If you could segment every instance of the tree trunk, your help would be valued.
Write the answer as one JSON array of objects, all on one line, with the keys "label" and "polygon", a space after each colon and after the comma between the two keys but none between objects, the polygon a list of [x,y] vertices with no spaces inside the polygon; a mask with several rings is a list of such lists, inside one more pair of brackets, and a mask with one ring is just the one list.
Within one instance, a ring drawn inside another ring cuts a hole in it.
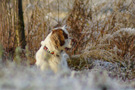
[{"label": "tree trunk", "polygon": [[22,0],[16,0],[16,7],[17,5],[16,13],[15,17],[17,21],[16,22],[15,38],[15,43],[16,47],[20,46],[21,48],[25,49],[26,44],[25,33],[24,26],[23,13],[22,4]]}]

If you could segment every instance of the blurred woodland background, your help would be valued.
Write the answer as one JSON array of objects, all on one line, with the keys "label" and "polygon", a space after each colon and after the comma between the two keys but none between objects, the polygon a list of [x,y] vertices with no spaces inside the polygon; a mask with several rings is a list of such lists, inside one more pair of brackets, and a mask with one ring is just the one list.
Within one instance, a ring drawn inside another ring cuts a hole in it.
[{"label": "blurred woodland background", "polygon": [[[0,0],[0,30],[1,56],[2,62],[11,61],[20,62],[24,63],[25,61],[29,64],[34,64],[35,60],[35,52],[39,49],[41,40],[44,40],[52,28],[60,26],[67,25],[68,26],[68,30],[73,38],[76,40],[75,44],[71,50],[66,52],[71,56],[71,60],[68,60],[68,63],[71,68],[75,70],[89,69],[92,68],[92,63],[91,59],[96,59],[113,63],[118,63],[120,73],[121,72],[125,72],[127,76],[126,78],[135,78],[135,0]],[[124,67],[124,70],[120,69]]]}]

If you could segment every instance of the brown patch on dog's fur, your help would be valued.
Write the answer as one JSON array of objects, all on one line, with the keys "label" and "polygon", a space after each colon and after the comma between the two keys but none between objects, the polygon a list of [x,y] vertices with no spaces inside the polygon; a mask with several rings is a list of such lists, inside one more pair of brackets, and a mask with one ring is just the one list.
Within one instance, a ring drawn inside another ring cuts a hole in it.
[{"label": "brown patch on dog's fur", "polygon": [[68,39],[68,34],[67,34],[63,31],[64,38],[67,39]]},{"label": "brown patch on dog's fur", "polygon": [[65,43],[65,39],[69,38],[68,37],[68,35],[61,29],[56,29],[58,30],[53,30],[52,32],[51,39],[54,45],[58,48],[61,46],[63,46]]}]

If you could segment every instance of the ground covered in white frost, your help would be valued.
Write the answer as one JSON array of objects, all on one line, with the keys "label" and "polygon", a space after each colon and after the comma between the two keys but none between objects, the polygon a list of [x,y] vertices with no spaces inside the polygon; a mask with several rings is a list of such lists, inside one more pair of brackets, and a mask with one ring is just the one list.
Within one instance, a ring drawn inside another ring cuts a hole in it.
[{"label": "ground covered in white frost", "polygon": [[16,66],[15,64],[11,63],[8,65],[0,65],[0,90],[134,90],[132,86],[132,82],[130,85],[123,81],[116,78],[110,78],[110,76],[108,76],[108,71],[103,71],[104,67],[106,68],[109,66],[113,67],[112,64],[107,62],[105,63],[101,61],[95,61],[94,65],[96,67],[90,70],[78,71],[72,71],[70,72],[66,71],[62,71],[56,74],[50,71],[42,72],[40,70],[33,66],[32,67],[20,66]]}]

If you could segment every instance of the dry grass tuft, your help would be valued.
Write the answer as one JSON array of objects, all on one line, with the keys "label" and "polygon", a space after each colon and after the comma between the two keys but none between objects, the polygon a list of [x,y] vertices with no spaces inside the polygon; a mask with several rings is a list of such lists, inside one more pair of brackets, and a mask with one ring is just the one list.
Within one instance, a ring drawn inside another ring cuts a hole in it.
[{"label": "dry grass tuft", "polygon": [[[79,60],[77,56],[76,59],[72,58],[73,60],[73,62],[82,63],[80,62],[87,60],[84,58],[90,58],[108,61],[114,63],[114,62],[118,62],[120,64],[120,68],[123,67],[127,67],[132,66],[126,70],[132,69],[132,71],[134,70],[131,63],[129,63],[130,62],[133,62],[134,64],[135,56],[135,37],[134,30],[135,32],[134,26],[135,28],[135,23],[132,19],[134,18],[134,3],[131,1],[128,2],[127,0],[122,1],[118,0],[119,1],[111,1],[105,2],[91,6],[91,14],[88,14],[92,17],[87,16],[88,13],[85,15],[81,12],[82,8],[77,9],[73,8],[73,12],[71,13],[67,23],[71,27],[73,36],[77,39],[76,45],[73,50],[73,53],[76,54],[80,54],[80,59]],[[80,19],[78,18],[82,16],[85,16],[85,17],[88,21],[82,23],[81,20],[85,21],[85,19]],[[84,3],[79,4],[77,3],[76,8],[80,6],[81,7],[83,7]],[[81,11],[80,13],[76,13],[75,10],[79,11],[80,10]],[[79,64],[77,64],[73,66],[79,66]],[[76,0],[76,2],[81,2],[81,1]],[[88,3],[85,5],[89,4],[90,5],[92,3]],[[85,24],[84,26],[83,28],[83,24]],[[85,9],[86,11],[88,10],[86,9]],[[79,31],[80,29],[81,33]],[[128,60],[129,62],[128,61],[128,65],[127,62]],[[73,14],[74,16],[71,15]]]}]

